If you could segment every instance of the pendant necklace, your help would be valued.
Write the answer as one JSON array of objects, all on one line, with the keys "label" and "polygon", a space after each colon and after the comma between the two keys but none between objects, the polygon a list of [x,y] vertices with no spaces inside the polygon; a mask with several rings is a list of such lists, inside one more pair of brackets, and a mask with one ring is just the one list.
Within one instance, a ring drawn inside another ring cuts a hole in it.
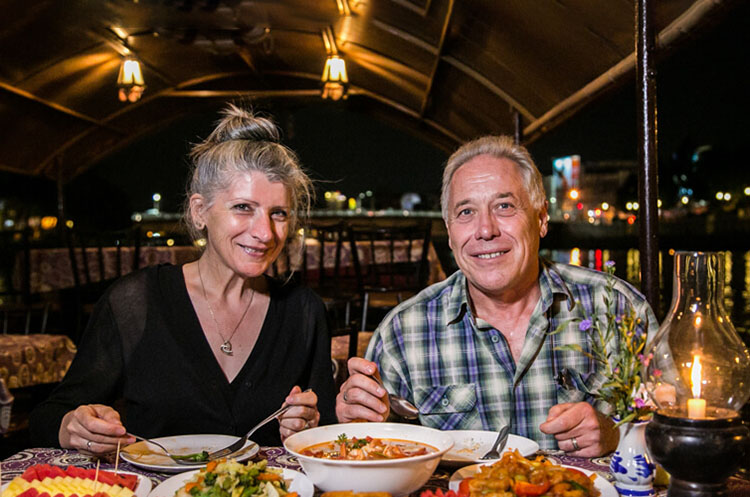
[{"label": "pendant necklace", "polygon": [[201,284],[203,295],[217,332],[223,341],[222,345],[220,347],[221,352],[229,356],[233,356],[233,349],[231,341],[232,338],[238,329],[245,317],[253,301],[255,293],[254,289],[246,308],[228,338],[225,339],[220,330],[220,327],[214,313],[209,301],[207,295],[201,272],[200,261],[198,261],[198,265],[199,277]]}]

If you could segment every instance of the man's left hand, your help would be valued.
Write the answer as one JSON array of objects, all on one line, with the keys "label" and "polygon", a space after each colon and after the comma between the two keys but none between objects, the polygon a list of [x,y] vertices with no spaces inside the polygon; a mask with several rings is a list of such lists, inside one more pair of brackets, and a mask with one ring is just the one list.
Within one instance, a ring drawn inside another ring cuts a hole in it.
[{"label": "man's left hand", "polygon": [[599,412],[586,402],[578,402],[554,405],[550,410],[546,421],[539,426],[542,433],[553,434],[558,442],[558,447],[573,456],[586,457],[599,457],[612,451],[616,448],[619,438],[619,433],[614,427],[614,422],[607,416]]}]

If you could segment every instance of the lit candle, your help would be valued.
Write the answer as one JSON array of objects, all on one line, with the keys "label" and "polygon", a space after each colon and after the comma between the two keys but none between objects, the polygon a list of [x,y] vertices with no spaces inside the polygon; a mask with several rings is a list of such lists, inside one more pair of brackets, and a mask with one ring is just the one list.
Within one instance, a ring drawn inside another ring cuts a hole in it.
[{"label": "lit candle", "polygon": [[701,385],[702,367],[698,356],[694,354],[691,370],[691,378],[693,398],[687,400],[688,418],[704,418],[706,409],[706,399],[699,398],[701,393]]}]

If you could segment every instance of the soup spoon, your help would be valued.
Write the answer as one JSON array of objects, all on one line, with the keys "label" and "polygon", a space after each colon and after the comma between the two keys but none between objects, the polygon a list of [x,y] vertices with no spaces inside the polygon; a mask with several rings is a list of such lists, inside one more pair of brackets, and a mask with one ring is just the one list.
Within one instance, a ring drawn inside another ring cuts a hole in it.
[{"label": "soup spoon", "polygon": [[[418,418],[419,412],[418,408],[406,399],[400,396],[394,394],[388,393],[388,397],[390,402],[390,406],[392,411],[399,416],[407,420],[413,420]],[[383,384],[382,380],[378,375],[369,376],[373,379],[387,392],[387,390]]]}]

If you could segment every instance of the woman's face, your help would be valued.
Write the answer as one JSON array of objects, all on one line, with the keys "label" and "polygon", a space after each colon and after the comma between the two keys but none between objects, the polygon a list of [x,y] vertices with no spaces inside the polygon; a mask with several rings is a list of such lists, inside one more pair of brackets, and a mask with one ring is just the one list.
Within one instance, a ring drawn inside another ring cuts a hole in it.
[{"label": "woman's face", "polygon": [[228,188],[216,194],[212,205],[206,209],[203,197],[196,194],[198,204],[199,219],[205,223],[207,231],[207,252],[212,252],[222,262],[236,273],[245,277],[254,277],[262,275],[279,255],[287,238],[290,220],[290,196],[285,185],[279,182],[271,182],[262,172],[240,173],[233,178]]}]

